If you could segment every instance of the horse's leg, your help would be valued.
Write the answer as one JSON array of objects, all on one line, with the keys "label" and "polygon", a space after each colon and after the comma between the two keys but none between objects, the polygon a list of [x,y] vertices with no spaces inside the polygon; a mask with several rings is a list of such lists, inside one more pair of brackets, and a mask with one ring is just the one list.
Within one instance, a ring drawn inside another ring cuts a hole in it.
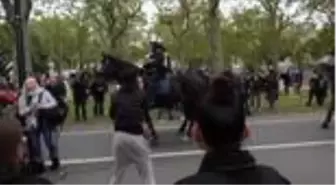
[{"label": "horse's leg", "polygon": [[185,131],[186,126],[187,126],[188,121],[185,117],[184,121],[183,121],[181,126],[178,131],[178,134],[182,135]]},{"label": "horse's leg", "polygon": [[167,109],[168,117],[170,118],[167,118],[171,121],[174,120],[173,112],[174,108],[174,103],[169,103]]},{"label": "horse's leg", "polygon": [[151,137],[152,137],[150,140],[152,146],[157,146],[159,144],[159,140],[158,142],[159,138],[158,135],[154,127],[152,120],[150,119],[149,123],[148,121],[148,126],[151,133]]},{"label": "horse's leg", "polygon": [[187,133],[187,135],[190,139],[192,136],[191,134],[192,130],[192,129],[194,122],[191,120],[188,126]]},{"label": "horse's leg", "polygon": [[160,120],[161,120],[162,116],[162,110],[163,109],[159,108],[157,114],[157,119]]},{"label": "horse's leg", "polygon": [[329,125],[332,119],[334,111],[336,107],[336,94],[334,93],[332,93],[331,96],[331,103],[326,117],[321,127],[324,129],[328,129],[329,127]]}]

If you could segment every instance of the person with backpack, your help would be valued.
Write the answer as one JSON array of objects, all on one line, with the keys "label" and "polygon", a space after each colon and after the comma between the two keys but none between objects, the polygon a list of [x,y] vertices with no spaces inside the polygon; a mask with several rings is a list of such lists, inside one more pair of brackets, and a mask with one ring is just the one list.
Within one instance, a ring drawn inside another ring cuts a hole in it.
[{"label": "person with backpack", "polygon": [[250,152],[241,148],[243,140],[246,135],[245,112],[243,101],[239,94],[239,90],[236,86],[234,78],[228,76],[223,74],[213,80],[209,90],[198,105],[197,112],[196,121],[193,125],[192,132],[192,137],[199,147],[206,151],[198,171],[194,174],[177,181],[175,184],[290,184],[289,180],[284,177],[276,170],[269,166],[257,164],[256,160]]},{"label": "person with backpack", "polygon": [[0,130],[0,151],[1,149],[0,156],[0,184],[53,184],[50,180],[38,176],[34,174],[27,174],[24,169],[24,153],[25,143],[24,136],[22,128],[18,123],[12,120],[5,120],[1,119]]},{"label": "person with backpack", "polygon": [[68,104],[66,100],[67,96],[67,91],[66,86],[64,82],[60,77],[60,76],[53,75],[49,77],[49,82],[46,86],[45,88],[50,92],[52,96],[56,99],[58,107],[58,111],[62,111],[60,117],[56,119],[59,121],[55,124],[57,125],[63,125],[65,120],[66,120],[69,108],[68,109]]},{"label": "person with backpack", "polygon": [[53,110],[57,107],[57,102],[50,92],[45,89],[40,87],[36,79],[32,77],[28,77],[21,92],[18,102],[18,113],[23,121],[23,125],[28,141],[28,149],[31,171],[34,173],[42,173],[46,171],[44,164],[40,140],[42,134],[52,162],[51,169],[56,169],[60,166],[59,162],[58,147],[54,137],[57,132],[56,128],[51,120],[55,118],[50,116],[57,111]]}]

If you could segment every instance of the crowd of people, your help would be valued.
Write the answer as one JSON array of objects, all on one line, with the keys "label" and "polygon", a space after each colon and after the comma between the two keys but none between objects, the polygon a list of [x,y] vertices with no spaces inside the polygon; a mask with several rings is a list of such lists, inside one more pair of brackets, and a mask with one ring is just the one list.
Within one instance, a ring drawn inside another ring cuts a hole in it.
[{"label": "crowd of people", "polygon": [[[199,171],[192,175],[177,181],[176,184],[232,184],[237,183],[241,184],[245,183],[262,184],[266,183],[271,184],[290,184],[288,180],[273,168],[265,165],[258,164],[253,156],[247,151],[241,149],[241,144],[244,139],[244,133],[246,129],[245,120],[246,116],[239,96],[235,93],[233,81],[228,80],[224,75],[214,79],[211,88],[200,104],[198,111],[197,121],[192,130],[192,136],[194,140],[206,153],[202,161]],[[115,131],[113,148],[114,148],[116,162],[114,173],[110,183],[121,183],[125,171],[129,165],[135,164],[140,176],[145,184],[155,184],[154,173],[150,157],[150,149],[146,142],[145,136],[148,131],[148,126],[145,116],[148,109],[148,105],[143,92],[139,87],[135,73],[129,73],[124,75],[125,78],[115,97],[112,101],[115,105],[110,116],[114,118]],[[27,136],[27,131],[36,134],[39,132],[49,132],[48,129],[54,129],[45,124],[43,116],[34,117],[37,110],[45,110],[56,105],[58,100],[50,93],[38,85],[36,79],[32,78],[28,78],[25,83],[25,87],[29,96],[35,96],[30,98],[32,103],[25,103],[24,96],[20,95],[20,115],[25,115],[26,125],[22,128],[19,124],[7,123],[0,124],[0,147],[2,151],[0,156],[1,164],[0,176],[1,183],[16,184],[16,183],[25,184],[29,183],[36,184],[50,184],[50,181],[39,177],[34,173],[29,175],[21,171],[24,160],[24,136]],[[217,93],[218,85],[232,89],[224,95]],[[29,158],[35,162],[41,162],[40,154],[37,154]],[[57,152],[48,147],[51,158],[58,156]],[[56,166],[54,162],[51,167]],[[26,139],[30,140],[29,135]]]},{"label": "crowd of people", "polygon": [[[242,77],[229,71],[210,76],[209,86],[193,102],[192,123],[190,129],[190,137],[206,152],[197,173],[177,181],[176,184],[243,184],[247,183],[258,184],[289,184],[291,182],[270,166],[258,164],[252,154],[240,147],[247,134],[246,117],[250,111],[250,97],[260,99],[261,94],[266,93],[271,109],[278,96],[279,91],[278,74],[271,66],[266,73],[251,70]],[[51,163],[49,170],[57,170],[61,167],[58,143],[59,135],[68,113],[69,107],[69,88],[74,105],[76,121],[87,121],[87,106],[88,98],[92,96],[94,103],[93,111],[95,116],[104,116],[105,98],[108,88],[106,74],[103,70],[94,74],[86,72],[71,75],[66,81],[62,76],[44,75],[28,77],[19,93],[16,116],[21,124],[10,123],[12,121],[4,121],[0,125],[0,150],[5,152],[0,152],[0,183],[18,183],[22,184],[31,183],[37,183],[50,184],[51,182],[38,176],[47,170],[41,147],[41,137],[46,145]],[[120,87],[111,98],[109,117],[113,120],[114,126],[113,148],[115,159],[115,171],[109,183],[117,184],[121,183],[127,167],[134,163],[144,184],[155,184],[154,173],[150,156],[150,148],[147,142],[147,138],[156,137],[156,133],[149,112],[152,106],[153,98],[159,89],[166,84],[161,82],[166,79],[167,73],[175,73],[168,67],[163,67],[162,47],[152,51],[152,61],[148,67],[150,75],[148,81],[142,86],[138,80],[139,73],[135,70],[125,69],[118,72],[118,82]],[[318,104],[323,104],[323,99],[327,86],[320,82],[324,77],[321,71],[316,71],[310,82],[310,96],[307,105],[311,105],[311,97],[316,96]],[[286,80],[288,76],[282,76]],[[154,73],[151,68],[155,69]]]},{"label": "crowd of people", "polygon": [[105,95],[107,91],[107,84],[103,79],[101,75],[96,75],[93,81],[86,77],[88,73],[82,73],[71,75],[69,79],[65,79],[61,76],[55,75],[40,75],[28,77],[20,90],[16,90],[15,86],[11,87],[3,83],[3,89],[10,90],[5,92],[18,92],[16,93],[5,93],[3,97],[6,97],[6,101],[3,101],[4,104],[14,104],[16,110],[15,117],[20,122],[27,140],[27,159],[30,173],[39,174],[44,173],[47,169],[43,157],[41,147],[41,137],[42,137],[48,151],[51,163],[50,170],[58,170],[60,166],[58,143],[59,134],[63,125],[68,115],[69,109],[69,98],[74,103],[75,113],[75,120],[87,120],[86,106],[89,96],[92,96],[94,101],[94,109],[93,111],[96,116],[103,116],[105,111],[104,109]]}]

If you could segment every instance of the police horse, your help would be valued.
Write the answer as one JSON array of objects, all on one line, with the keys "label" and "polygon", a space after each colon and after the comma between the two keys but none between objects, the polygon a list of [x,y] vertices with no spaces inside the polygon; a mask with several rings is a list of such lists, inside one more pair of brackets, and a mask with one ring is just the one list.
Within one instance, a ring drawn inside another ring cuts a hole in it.
[{"label": "police horse", "polygon": [[[187,127],[189,128],[188,131],[190,131],[191,125],[195,118],[195,114],[197,105],[201,97],[207,89],[209,80],[207,76],[199,70],[190,69],[185,72],[183,72],[176,74],[171,74],[169,78],[168,78],[171,90],[167,91],[170,92],[164,96],[154,97],[154,103],[149,107],[152,109],[160,107],[163,108],[171,108],[175,105],[180,104],[182,105],[182,111],[184,115],[184,120],[182,125],[180,129],[179,128],[179,133],[184,133]],[[142,79],[145,85],[145,91],[147,86],[150,82],[149,77],[145,68],[141,68],[129,62],[110,55],[103,55],[103,58],[101,68],[101,72],[107,81],[115,81],[119,84],[122,80],[122,75],[121,71],[128,70],[135,70],[138,72],[138,76]]]}]

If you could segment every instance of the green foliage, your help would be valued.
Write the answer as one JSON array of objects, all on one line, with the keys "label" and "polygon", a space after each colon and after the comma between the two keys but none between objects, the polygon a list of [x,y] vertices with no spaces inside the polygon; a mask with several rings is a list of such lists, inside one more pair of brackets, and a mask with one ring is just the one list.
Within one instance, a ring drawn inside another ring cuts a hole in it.
[{"label": "green foliage", "polygon": [[[219,0],[152,0],[158,11],[155,17],[154,24],[150,25],[142,8],[144,3],[151,0],[79,0],[67,1],[33,0],[32,18],[29,24],[30,50],[35,70],[42,71],[47,67],[48,62],[53,61],[58,68],[73,68],[79,65],[93,63],[100,59],[101,52],[105,51],[132,61],[143,59],[148,50],[148,41],[153,33],[163,41],[173,59],[185,64],[193,63],[199,65],[204,64],[213,65],[214,60],[220,61],[222,56],[226,65],[235,60],[241,60],[250,65],[258,66],[265,60],[278,60],[280,56],[289,55],[298,63],[305,63],[307,56],[317,59],[334,48],[334,0],[321,1],[315,0],[252,0],[255,6],[247,7],[235,7],[230,16],[224,16],[224,12],[220,12]],[[0,51],[4,52],[7,59],[13,59],[14,39],[11,22],[8,18],[7,23],[0,23]],[[2,4],[8,0],[1,0]]]}]

